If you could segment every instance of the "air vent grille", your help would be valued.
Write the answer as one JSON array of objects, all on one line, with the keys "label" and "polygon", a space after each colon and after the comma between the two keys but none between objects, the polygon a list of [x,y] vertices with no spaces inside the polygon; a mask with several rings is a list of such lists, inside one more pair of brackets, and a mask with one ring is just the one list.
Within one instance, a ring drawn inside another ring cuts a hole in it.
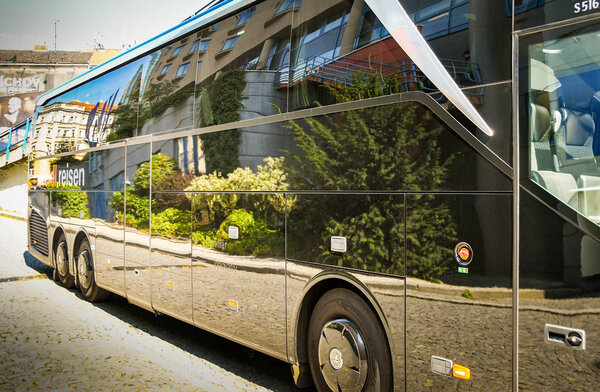
[{"label": "air vent grille", "polygon": [[49,252],[48,241],[48,233],[46,223],[44,218],[39,214],[35,211],[32,211],[29,221],[29,225],[31,246],[44,256],[48,256]]}]

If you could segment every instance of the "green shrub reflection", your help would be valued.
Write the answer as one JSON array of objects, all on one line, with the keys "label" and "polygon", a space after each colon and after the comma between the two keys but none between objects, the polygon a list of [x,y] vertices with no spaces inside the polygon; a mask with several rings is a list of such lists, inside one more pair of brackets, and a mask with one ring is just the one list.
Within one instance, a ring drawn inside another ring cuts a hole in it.
[{"label": "green shrub reflection", "polygon": [[60,183],[56,183],[58,184],[47,186],[47,189],[56,192],[51,192],[51,201],[60,208],[59,216],[63,218],[71,218],[69,217],[89,219],[90,217],[87,195],[83,192],[81,192],[81,187],[74,185]]},{"label": "green shrub reflection", "polygon": [[[195,244],[237,255],[276,256],[282,257],[284,253],[283,223],[285,218],[286,201],[283,193],[247,194],[229,193],[203,193],[217,189],[223,191],[284,191],[288,189],[283,158],[267,158],[264,165],[259,165],[257,172],[239,168],[225,176],[217,172],[196,177],[182,173],[177,166],[175,160],[164,154],[156,154],[152,160],[152,189],[157,190],[183,189],[202,192],[194,194],[194,216],[192,216],[191,193],[153,193],[152,214],[149,213],[150,162],[143,163],[136,172],[132,187],[125,190],[127,200],[126,225],[142,231],[149,231],[149,215],[152,222],[152,234],[173,238],[191,238]],[[123,211],[125,201],[122,193],[114,193],[109,204],[117,211]],[[228,235],[228,226],[238,226],[241,237],[237,240],[229,240]],[[288,200],[288,206],[293,205],[294,200]]]},{"label": "green shrub reflection", "polygon": [[[230,254],[283,257],[284,247],[283,224],[285,220],[286,199],[283,193],[208,193],[215,190],[226,191],[285,191],[289,189],[286,172],[284,170],[284,157],[278,158],[265,158],[265,165],[259,165],[255,173],[248,168],[239,168],[225,176],[217,172],[196,177],[186,190],[200,192],[194,194],[193,232],[192,236],[194,243],[222,250]],[[238,240],[228,240],[228,226],[237,226],[240,232]],[[287,208],[293,208],[294,199],[287,198]]]},{"label": "green shrub reflection", "polygon": [[150,83],[141,95],[140,90],[142,84],[139,80],[128,96],[127,103],[119,105],[113,112],[115,118],[112,127],[112,131],[107,137],[107,141],[112,141],[137,135],[144,125],[150,120],[162,114],[169,108],[178,106],[188,98],[194,94],[194,85],[192,83],[179,89],[177,82],[170,80],[166,80],[158,83]]}]

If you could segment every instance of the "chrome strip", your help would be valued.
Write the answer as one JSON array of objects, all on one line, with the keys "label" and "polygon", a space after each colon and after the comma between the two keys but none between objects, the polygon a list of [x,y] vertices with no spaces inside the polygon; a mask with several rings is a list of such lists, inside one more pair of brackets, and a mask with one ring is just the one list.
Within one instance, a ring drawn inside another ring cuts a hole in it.
[{"label": "chrome strip", "polygon": [[[406,304],[407,292],[407,284],[405,284],[403,292],[404,296],[404,308],[403,312],[404,322],[404,334],[403,338],[404,342],[404,389],[406,392],[408,384],[406,374],[407,376],[407,346],[408,342],[407,335],[407,308]],[[404,241],[402,255],[403,253],[404,272],[405,280],[407,275],[407,248],[406,244],[407,232],[407,225],[408,217],[406,205],[407,205],[407,194],[405,193],[403,197],[404,211],[403,219],[404,233],[403,232]]]},{"label": "chrome strip", "polygon": [[207,10],[156,36],[117,56],[73,79],[39,96],[37,101],[37,105],[43,105],[49,100],[106,72],[116,68],[121,65],[141,56],[157,48],[206,24],[223,17],[239,8],[245,7],[256,0],[229,0]]},{"label": "chrome strip", "polygon": [[415,63],[420,69],[445,96],[482,131],[489,136],[493,135],[493,131],[474,107],[438,59],[401,5],[397,0],[365,0],[368,5],[399,45]]},{"label": "chrome strip", "polygon": [[595,20],[600,18],[600,13],[596,13],[569,19],[560,21],[546,24],[525,29],[514,31],[514,33],[521,37],[527,35],[533,34],[561,27],[583,23]]},{"label": "chrome strip", "polygon": [[499,80],[501,81],[492,82],[484,84],[469,86],[461,88],[462,91],[485,88],[488,87],[493,87],[505,84],[509,84],[512,83],[512,80]]},{"label": "chrome strip", "polygon": [[518,95],[519,89],[518,70],[518,36],[513,33],[512,40],[512,57],[513,75],[512,98],[513,122],[513,205],[512,218],[513,222],[512,267],[513,272],[512,283],[513,287],[512,310],[513,319],[512,332],[512,351],[513,391],[518,391],[518,358],[519,338],[518,334],[519,322],[519,236],[519,220],[520,188],[519,170],[520,166],[520,144],[519,123],[518,119],[519,115],[519,108]]}]

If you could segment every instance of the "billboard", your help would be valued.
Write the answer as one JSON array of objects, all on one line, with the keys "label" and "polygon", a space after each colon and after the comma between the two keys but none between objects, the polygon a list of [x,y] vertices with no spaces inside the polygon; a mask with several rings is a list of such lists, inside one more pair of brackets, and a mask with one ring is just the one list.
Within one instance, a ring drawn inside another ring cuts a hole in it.
[{"label": "billboard", "polygon": [[23,121],[27,118],[33,115],[35,104],[35,98],[45,91],[45,72],[36,72],[24,69],[22,70],[0,70],[0,132],[6,130]]}]

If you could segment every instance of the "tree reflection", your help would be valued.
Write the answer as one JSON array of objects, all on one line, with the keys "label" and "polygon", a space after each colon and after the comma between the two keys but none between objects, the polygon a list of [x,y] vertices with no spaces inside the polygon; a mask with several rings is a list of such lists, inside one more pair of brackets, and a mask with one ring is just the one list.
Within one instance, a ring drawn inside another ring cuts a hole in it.
[{"label": "tree reflection", "polygon": [[[409,102],[344,112],[332,115],[289,122],[288,126],[293,133],[299,153],[292,156],[294,164],[288,168],[295,189],[357,191],[407,191],[438,190],[446,181],[449,166],[455,155],[443,156],[438,139],[444,127],[429,111],[419,104]],[[295,240],[290,243],[292,253],[301,255],[306,260],[392,274],[404,274],[403,258],[404,242],[404,199],[400,196],[362,195],[344,196],[345,203],[338,196],[300,197],[295,208],[290,211]],[[444,245],[456,239],[456,229],[449,209],[445,204],[435,203],[432,196],[420,195],[407,211],[406,222],[409,232],[407,254],[407,273],[420,278],[434,280],[447,270],[453,250]],[[399,90],[396,79],[364,76],[358,84],[328,89],[337,103],[375,96]],[[332,236],[346,236],[351,247],[342,255],[331,254],[327,240]]]}]

